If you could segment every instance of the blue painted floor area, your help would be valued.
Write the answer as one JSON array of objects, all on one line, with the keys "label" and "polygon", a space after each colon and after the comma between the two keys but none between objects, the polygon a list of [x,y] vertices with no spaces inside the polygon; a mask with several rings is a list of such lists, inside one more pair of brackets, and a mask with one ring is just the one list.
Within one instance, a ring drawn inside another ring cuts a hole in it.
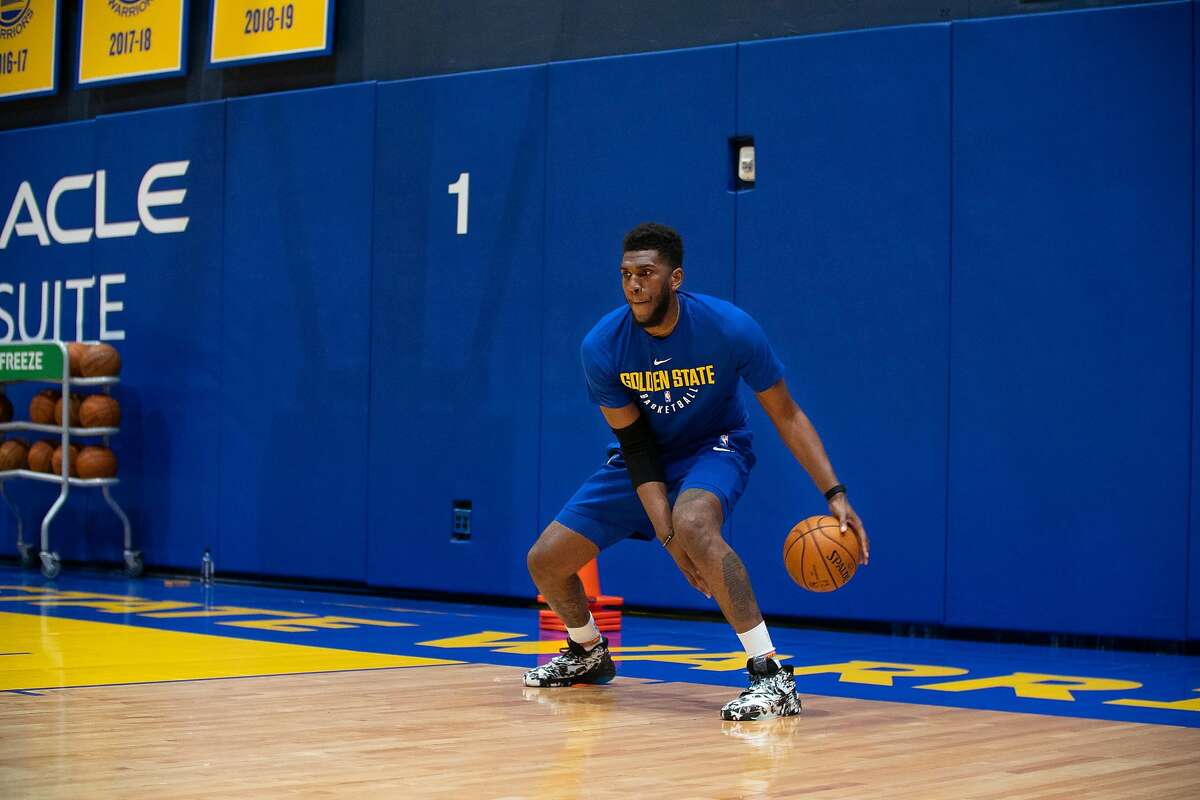
[{"label": "blue painted floor area", "polygon": [[[434,602],[221,583],[206,588],[194,581],[145,578],[132,580],[95,573],[73,573],[48,582],[36,573],[0,565],[0,611],[373,653],[429,657],[527,668],[555,652],[563,635],[539,631],[536,610]],[[1193,727],[1200,727],[1200,657],[946,640],[773,627],[774,643],[796,669],[798,687],[808,707],[819,705],[819,695]],[[744,656],[732,631],[722,623],[626,615],[622,632],[611,637],[620,676],[744,687]]]}]

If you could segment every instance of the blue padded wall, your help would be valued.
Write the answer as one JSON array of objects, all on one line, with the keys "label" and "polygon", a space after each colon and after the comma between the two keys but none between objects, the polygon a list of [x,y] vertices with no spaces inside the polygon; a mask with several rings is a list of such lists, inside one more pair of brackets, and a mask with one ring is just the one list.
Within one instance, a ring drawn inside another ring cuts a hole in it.
[{"label": "blue padded wall", "polygon": [[737,302],[760,321],[787,368],[787,386],[822,436],[834,467],[873,538],[872,561],[849,586],[833,595],[804,592],[790,580],[781,566],[781,545],[790,527],[804,517],[828,512],[826,503],[747,389],[760,461],[736,517],[738,549],[751,574],[760,603],[766,612],[829,617],[940,621],[943,609],[949,261],[949,25],[929,25],[839,34],[742,45],[739,62],[739,131],[755,136],[759,176],[755,187],[738,195]]},{"label": "blue padded wall", "polygon": [[1190,3],[1172,3],[964,23],[954,25],[954,212],[947,622],[954,625],[1179,638],[1184,635],[1188,510],[1192,265],[1192,28]]},{"label": "blue padded wall", "polygon": [[[98,118],[95,128],[96,162],[107,169],[109,219],[139,220],[136,200],[142,176],[154,163],[188,161],[186,175],[155,180],[153,191],[187,190],[182,204],[156,207],[152,212],[159,218],[189,217],[183,232],[154,234],[142,228],[136,237],[101,240],[92,244],[96,274],[124,275],[124,282],[114,285],[109,300],[123,303],[124,309],[109,316],[125,336],[115,343],[123,357],[122,383],[115,393],[122,405],[122,434],[112,441],[125,479],[113,494],[131,515],[135,541],[154,565],[197,569],[204,549],[217,551],[220,522],[214,491],[218,472],[220,408],[212,401],[220,389],[221,276],[225,157],[225,102],[218,102]],[[90,515],[93,539],[114,546],[121,542],[122,526],[97,494]]]},{"label": "blue padded wall", "polygon": [[[735,46],[724,46],[684,51],[553,64],[549,66],[546,261],[543,302],[543,348],[540,525],[546,526],[583,480],[604,462],[606,444],[613,438],[597,408],[588,401],[578,350],[583,337],[604,313],[624,303],[618,271],[623,233],[641,221],[655,220],[678,228],[685,241],[685,289],[730,298],[733,290],[734,212],[728,142],[735,121]],[[634,541],[615,546],[600,559],[604,591],[637,603],[708,608],[716,606],[689,587],[667,555],[656,544]]]},{"label": "blue padded wall", "polygon": [[[546,69],[539,67],[380,84],[378,92],[374,265],[372,289],[372,362],[368,579],[375,584],[434,590],[534,596],[525,564],[525,553],[537,530],[539,387],[541,369],[542,235],[544,221]],[[470,542],[451,542],[452,501],[472,501]],[[467,233],[457,234],[458,197],[447,190],[464,172],[469,174]]]},{"label": "blue padded wall", "polygon": [[[76,295],[66,280],[97,280],[83,289],[81,336],[100,337],[99,276],[108,275],[108,331],[122,330],[124,430],[114,442],[124,478],[114,493],[129,512],[148,565],[194,569],[205,546],[214,549],[219,571],[369,582],[375,585],[530,597],[524,552],[573,491],[601,462],[611,434],[586,396],[577,348],[599,316],[622,303],[617,270],[622,232],[649,218],[679,227],[686,240],[686,288],[732,299],[759,319],[785,362],[794,396],[813,418],[874,537],[874,562],[845,590],[825,597],[800,592],[780,570],[779,541],[793,522],[825,507],[748,392],[759,462],[731,529],[766,612],[1162,638],[1200,638],[1200,346],[1194,280],[1200,227],[1196,141],[1200,1],[1165,3],[828,35],[248,98],[0,134],[0,199],[30,180],[41,214],[59,178],[106,170],[106,221],[137,220],[137,186],[152,163],[188,160],[187,176],[160,180],[155,190],[186,189],[186,199],[155,214],[189,216],[186,232],[57,244],[16,236],[0,253],[0,337],[76,336]],[[602,558],[604,589],[639,604],[711,609],[653,543],[619,544]],[[120,528],[96,494],[77,490],[54,526],[53,546],[68,560],[119,559]],[[753,190],[734,193],[728,138],[755,135],[760,179]],[[55,490],[16,480],[8,484],[31,540]],[[94,225],[96,188],[63,194],[57,220],[68,229]],[[451,544],[452,500],[474,502],[472,543]],[[457,235],[451,181],[471,174],[469,233]],[[42,284],[61,290],[57,330],[40,331]],[[37,386],[7,386],[20,418]],[[28,289],[25,332],[18,330],[17,285]],[[0,540],[12,542],[13,522],[0,508]]]},{"label": "blue padded wall", "polygon": [[220,501],[222,566],[228,570],[365,581],[369,328],[375,84],[363,84],[229,101],[228,107],[222,340]]},{"label": "blue padded wall", "polygon": [[[84,336],[95,336],[98,327],[99,307],[96,288],[83,289],[84,301],[80,310],[76,290],[67,290],[65,281],[92,279],[96,274],[91,243],[60,244],[49,236],[48,201],[52,187],[62,177],[95,173],[95,122],[87,122],[0,133],[0,225],[5,223],[21,182],[29,181],[48,242],[43,246],[35,236],[19,236],[14,230],[0,256],[0,312],[0,341],[53,338],[56,332],[67,338],[75,338],[77,312],[83,310]],[[51,547],[65,560],[120,559],[120,543],[97,541],[88,535],[88,522],[95,516],[88,513],[92,490],[75,490],[51,526]],[[6,481],[6,491],[22,513],[26,541],[39,542],[41,520],[59,493],[57,487],[25,480]],[[95,179],[89,189],[63,192],[57,206],[56,220],[62,229],[95,228]],[[14,420],[28,420],[29,398],[48,385],[14,383],[6,388],[15,408]],[[9,510],[0,505],[0,536],[4,553],[13,554],[16,530]],[[57,332],[55,328],[55,283],[61,293]],[[25,316],[19,312],[20,285],[25,284]],[[33,222],[29,209],[21,210],[17,223]],[[30,443],[42,437],[29,434],[12,434]],[[47,314],[42,314],[42,297],[46,298]],[[116,214],[108,214],[105,221],[116,221]],[[114,497],[123,498],[119,489],[114,489]]]}]

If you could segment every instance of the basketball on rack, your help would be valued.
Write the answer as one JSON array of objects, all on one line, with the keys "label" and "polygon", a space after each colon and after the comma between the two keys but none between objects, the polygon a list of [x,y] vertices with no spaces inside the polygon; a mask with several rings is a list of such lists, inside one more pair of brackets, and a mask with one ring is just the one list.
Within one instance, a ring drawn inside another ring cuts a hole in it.
[{"label": "basketball on rack", "polygon": [[[69,398],[69,427],[76,427],[80,426],[80,411],[82,400],[81,394],[72,393]],[[64,398],[60,397],[56,402],[54,408],[54,423],[59,425],[63,424],[63,412]]]},{"label": "basketball on rack", "polygon": [[55,423],[55,405],[61,395],[60,391],[52,389],[46,389],[37,393],[30,401],[29,412],[30,422],[47,425]]},{"label": "basketball on rack", "polygon": [[81,372],[84,377],[116,376],[119,372],[121,367],[121,361],[118,351],[111,345],[100,343],[88,347],[81,359]]},{"label": "basketball on rack", "polygon": [[[62,447],[60,445],[54,448],[51,465],[53,474],[62,475]],[[77,460],[79,449],[77,445],[69,445],[70,451],[70,476],[78,478]]]},{"label": "basketball on rack", "polygon": [[18,439],[10,439],[0,444],[0,471],[22,469],[26,468],[28,451],[26,443]]},{"label": "basketball on rack", "polygon": [[850,527],[843,533],[836,518],[824,514],[804,519],[792,528],[785,540],[783,553],[786,570],[796,583],[807,590],[817,592],[829,592],[840,588],[854,576],[858,564],[860,552],[858,538]]},{"label": "basketball on rack", "polygon": [[54,443],[44,440],[33,443],[28,452],[28,466],[30,470],[41,473],[50,473],[52,466],[52,461],[54,449]]},{"label": "basketball on rack", "polygon": [[115,456],[109,448],[102,446],[86,446],[81,449],[75,462],[79,477],[85,479],[114,477],[117,472],[117,461]]},{"label": "basketball on rack", "polygon": [[13,417],[13,406],[11,401],[5,394],[0,394],[0,423],[10,422]]},{"label": "basketball on rack", "polygon": [[67,345],[70,375],[78,377],[82,375],[81,369],[82,359],[89,346],[81,342],[72,342]]},{"label": "basketball on rack", "polygon": [[83,427],[88,428],[114,428],[120,425],[120,407],[118,402],[110,396],[102,394],[96,394],[85,397],[80,407],[79,417]]}]

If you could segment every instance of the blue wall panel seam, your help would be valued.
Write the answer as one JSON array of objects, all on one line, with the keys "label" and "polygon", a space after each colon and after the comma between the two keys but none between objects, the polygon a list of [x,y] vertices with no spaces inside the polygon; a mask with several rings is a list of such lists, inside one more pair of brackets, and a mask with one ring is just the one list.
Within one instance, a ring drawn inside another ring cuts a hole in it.
[{"label": "blue wall panel seam", "polygon": [[[220,346],[217,362],[218,383],[218,398],[226,386],[224,372],[226,345],[225,294],[226,258],[226,236],[229,208],[228,198],[230,187],[229,131],[231,123],[229,112],[229,100],[224,100],[222,163],[221,214],[219,281],[220,290],[218,339]],[[215,546],[210,546],[210,550],[215,550],[214,567],[219,566],[219,559],[223,557],[222,546],[225,527],[223,509],[223,497],[224,423],[221,416],[217,418],[216,486],[217,491],[216,536]]]},{"label": "blue wall panel seam", "polygon": [[1197,35],[1195,14],[1197,3],[1193,2],[1190,7],[1192,19],[1191,33],[1192,45],[1191,95],[1193,103],[1191,115],[1193,146],[1192,190],[1190,194],[1193,226],[1191,270],[1189,275],[1191,287],[1191,335],[1189,339],[1190,354],[1189,365],[1190,375],[1189,386],[1189,447],[1187,491],[1187,534],[1185,538],[1184,577],[1184,616],[1183,639],[1200,638],[1200,631],[1191,631],[1193,597],[1191,568],[1193,540],[1195,536],[1195,529],[1193,520],[1195,463],[1195,420],[1196,298],[1196,241],[1197,235],[1196,180],[1198,151],[1196,138],[1197,92],[1196,78],[1197,58],[1196,47]]},{"label": "blue wall panel seam", "polygon": [[[740,56],[743,44],[738,42],[734,49],[733,116],[733,135],[738,136],[745,135],[741,128],[740,105],[741,71]],[[733,249],[732,272],[733,273],[731,302],[737,305],[738,301],[737,287],[738,245],[738,219],[742,194],[738,191],[735,183],[733,210],[733,236],[732,245]],[[758,162],[756,153],[754,161]]]},{"label": "blue wall panel seam", "polygon": [[[551,94],[551,67],[543,64],[544,113],[543,122],[543,206],[541,264],[541,279],[539,283],[539,298],[541,308],[545,308],[546,296],[547,252],[549,244],[550,204],[549,196],[550,182],[550,164],[549,153],[551,146],[550,104]],[[546,367],[545,346],[546,321],[544,314],[539,329],[537,415],[537,472],[535,506],[534,533],[539,535],[543,519],[544,448],[544,383]]]},{"label": "blue wall panel seam", "polygon": [[[735,181],[732,208],[732,256],[731,265],[732,277],[730,301],[736,306],[738,302],[737,290],[738,286],[737,276],[738,256],[738,222],[739,210],[742,193],[737,190],[737,186]],[[741,74],[740,57],[742,44],[738,43],[734,47],[733,106],[733,135],[741,137],[740,101]],[[729,531],[728,536],[731,547],[736,540],[736,521],[732,518],[729,523]],[[727,164],[726,169],[732,169],[736,167],[731,164]],[[754,160],[757,162],[757,153]]]},{"label": "blue wall panel seam", "polygon": [[371,133],[370,158],[371,169],[369,193],[371,200],[371,212],[369,216],[367,243],[368,262],[367,289],[367,357],[366,382],[365,458],[362,465],[364,501],[361,509],[364,538],[362,553],[362,584],[370,585],[369,570],[372,534],[370,509],[372,500],[370,473],[371,465],[372,433],[373,372],[374,316],[373,290],[374,284],[375,250],[374,245],[378,151],[378,81],[371,81],[372,94],[370,129]]},{"label": "blue wall panel seam", "polygon": [[952,336],[954,253],[954,228],[955,206],[954,181],[955,130],[954,83],[955,59],[954,44],[956,25],[950,24],[948,32],[948,123],[949,127],[948,144],[948,191],[947,312],[946,365],[947,378],[946,387],[945,467],[943,566],[942,624],[948,624],[949,545],[950,533],[951,432]]}]

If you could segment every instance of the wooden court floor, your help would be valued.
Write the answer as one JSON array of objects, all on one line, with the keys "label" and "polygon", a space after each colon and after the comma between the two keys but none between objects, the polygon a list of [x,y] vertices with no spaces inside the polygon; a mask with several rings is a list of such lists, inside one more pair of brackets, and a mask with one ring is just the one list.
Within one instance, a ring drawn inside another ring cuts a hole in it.
[{"label": "wooden court floor", "polygon": [[761,723],[722,723],[717,710],[744,685],[744,658],[726,625],[710,622],[630,616],[613,645],[620,678],[606,688],[526,689],[520,683],[522,671],[555,653],[562,641],[538,630],[534,610],[400,601],[390,598],[220,584],[203,589],[187,581],[71,576],[49,582],[0,565],[0,800],[39,798],[748,798],[1044,799],[1200,798],[1200,657],[960,642],[777,627],[774,640],[796,669],[805,715]]},{"label": "wooden court floor", "polygon": [[522,689],[519,668],[461,663],[457,665],[66,689],[35,696],[7,694],[0,702],[0,730],[4,730],[0,780],[5,798],[363,798],[846,798],[1048,800],[1053,799],[1200,798],[1200,729],[824,697],[807,697],[805,716],[757,724],[721,722],[713,713],[731,694],[724,686],[622,679],[609,686],[550,690]]}]

